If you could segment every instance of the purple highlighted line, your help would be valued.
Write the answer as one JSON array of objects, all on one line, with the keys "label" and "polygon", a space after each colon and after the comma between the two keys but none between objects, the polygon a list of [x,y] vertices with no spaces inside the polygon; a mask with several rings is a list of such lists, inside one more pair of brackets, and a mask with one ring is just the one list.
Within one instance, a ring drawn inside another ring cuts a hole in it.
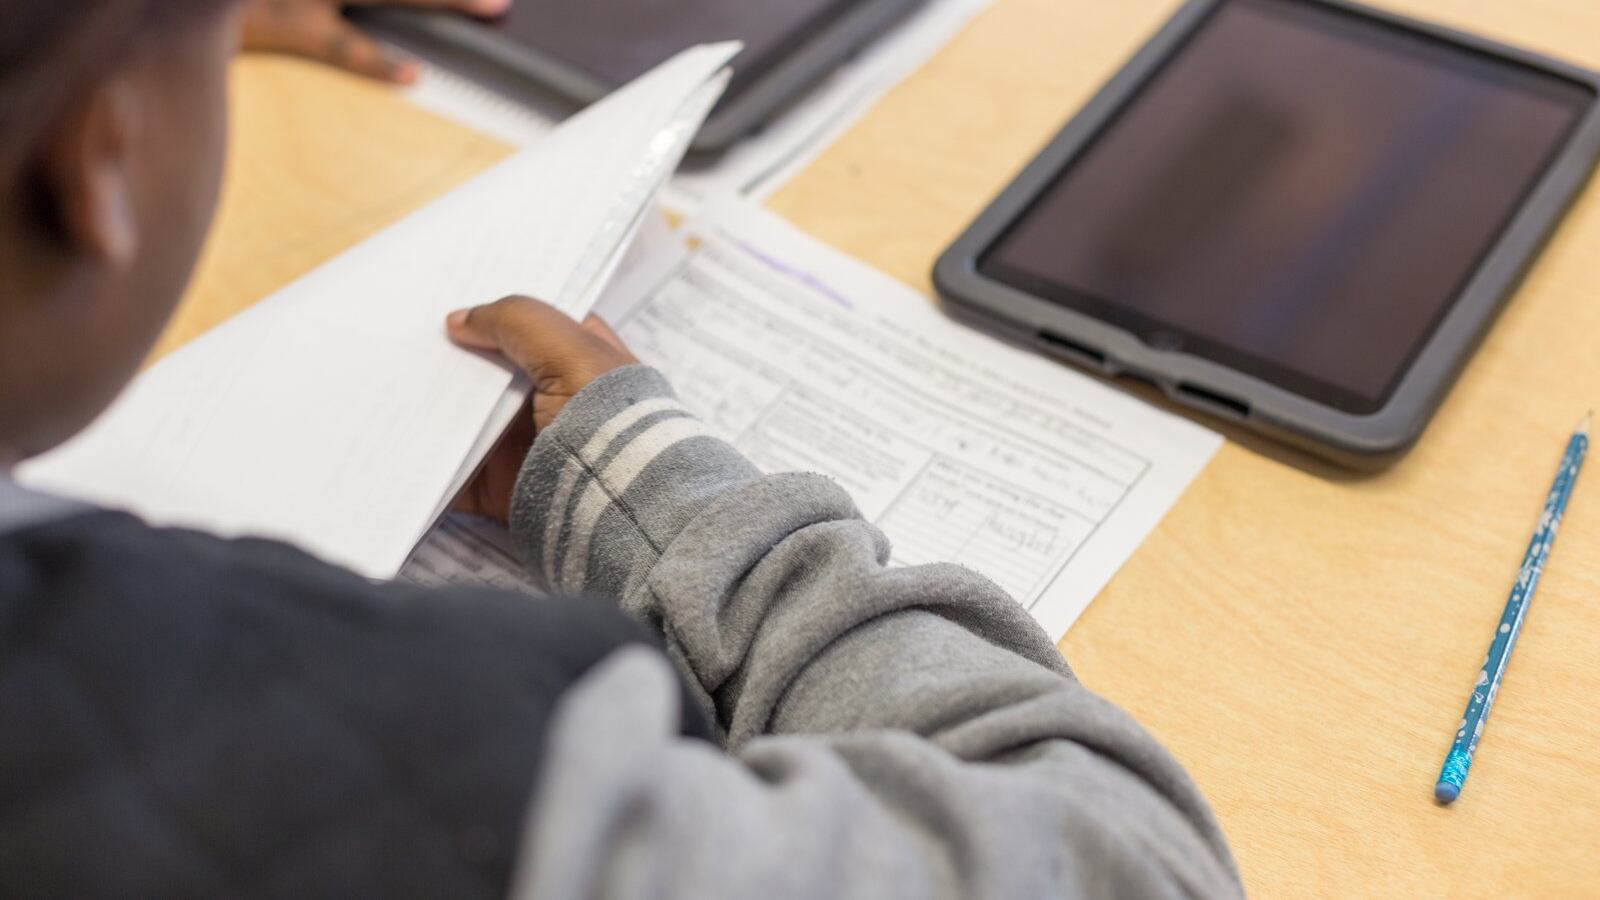
[{"label": "purple highlighted line", "polygon": [[769,268],[818,292],[846,310],[854,312],[856,308],[855,303],[809,272],[794,267],[767,254],[746,242],[735,240],[736,246]]}]

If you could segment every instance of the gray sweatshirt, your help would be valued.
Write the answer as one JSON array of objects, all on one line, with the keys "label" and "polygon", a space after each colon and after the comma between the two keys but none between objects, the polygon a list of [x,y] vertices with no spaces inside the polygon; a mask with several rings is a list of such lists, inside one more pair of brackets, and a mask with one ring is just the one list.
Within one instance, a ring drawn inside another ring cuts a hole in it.
[{"label": "gray sweatshirt", "polygon": [[558,710],[522,842],[516,898],[973,898],[1237,896],[1242,890],[1222,835],[1199,792],[1172,758],[1128,716],[1084,688],[1025,611],[992,582],[956,565],[892,568],[889,544],[838,485],[818,475],[764,475],[685,411],[656,371],[637,366],[611,373],[585,389],[539,437],[519,482],[511,524],[530,567],[555,591],[617,597],[627,612],[660,633],[692,692],[716,724],[726,753],[677,735],[679,688],[659,655],[627,649],[604,661],[567,695]]}]

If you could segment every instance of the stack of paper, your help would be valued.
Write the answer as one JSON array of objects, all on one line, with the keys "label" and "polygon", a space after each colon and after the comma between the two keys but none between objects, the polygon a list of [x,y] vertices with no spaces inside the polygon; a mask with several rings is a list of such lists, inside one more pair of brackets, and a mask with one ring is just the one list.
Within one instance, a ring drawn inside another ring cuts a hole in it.
[{"label": "stack of paper", "polygon": [[22,468],[22,481],[39,488],[131,510],[154,522],[286,539],[373,578],[392,577],[505,428],[527,394],[503,363],[453,347],[444,334],[447,312],[517,293],[541,297],[579,318],[594,304],[651,204],[726,84],[726,67],[739,45],[719,44],[689,50],[558,128],[545,139],[178,351],[139,378],[103,418],[64,448]]}]

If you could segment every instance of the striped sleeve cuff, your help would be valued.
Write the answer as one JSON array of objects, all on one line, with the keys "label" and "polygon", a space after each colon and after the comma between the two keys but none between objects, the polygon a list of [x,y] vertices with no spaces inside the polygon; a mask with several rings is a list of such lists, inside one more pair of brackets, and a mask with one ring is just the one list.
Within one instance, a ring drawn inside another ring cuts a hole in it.
[{"label": "striped sleeve cuff", "polygon": [[715,437],[682,406],[661,373],[644,366],[631,366],[603,375],[573,398],[554,422],[539,435],[518,480],[511,517],[512,532],[530,569],[552,591],[573,594],[587,592],[626,597],[648,574],[672,540],[719,494],[760,478],[760,472],[727,443]]}]

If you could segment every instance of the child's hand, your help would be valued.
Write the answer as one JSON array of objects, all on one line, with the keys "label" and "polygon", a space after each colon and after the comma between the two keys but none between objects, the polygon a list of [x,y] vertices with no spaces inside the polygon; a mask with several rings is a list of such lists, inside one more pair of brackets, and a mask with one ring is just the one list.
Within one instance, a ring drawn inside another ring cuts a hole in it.
[{"label": "child's hand", "polygon": [[535,389],[530,406],[508,432],[454,506],[460,511],[506,521],[509,517],[512,491],[536,433],[552,423],[568,401],[591,382],[611,370],[638,363],[606,323],[592,315],[581,325],[562,312],[542,302],[520,297],[510,297],[493,304],[452,313],[447,320],[448,333],[456,343],[469,348],[500,353],[531,376]]},{"label": "child's hand", "polygon": [[453,11],[481,17],[502,16],[510,7],[510,0],[308,0],[249,0],[245,8],[242,41],[243,49],[293,54],[325,62],[358,74],[392,82],[410,84],[418,77],[416,65],[396,57],[378,42],[355,27],[341,16],[341,9],[348,5],[376,5],[382,3]]}]

